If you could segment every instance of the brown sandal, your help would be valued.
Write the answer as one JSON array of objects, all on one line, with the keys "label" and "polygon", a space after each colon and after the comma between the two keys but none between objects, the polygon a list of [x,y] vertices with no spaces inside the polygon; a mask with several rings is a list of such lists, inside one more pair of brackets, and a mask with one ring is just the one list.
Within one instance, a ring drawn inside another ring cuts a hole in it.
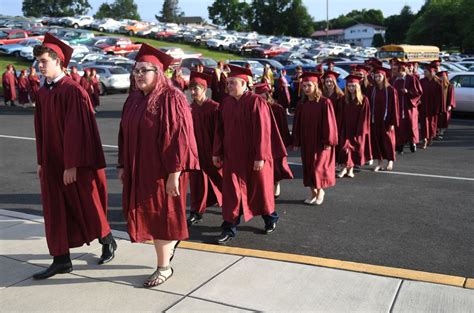
[{"label": "brown sandal", "polygon": [[[144,289],[145,288],[151,288],[162,284],[172,277],[174,272],[172,268],[169,266],[165,266],[167,267],[158,267],[156,271],[147,278],[143,284]],[[162,274],[162,271],[164,271],[168,270],[171,269],[171,273],[168,277]]]}]

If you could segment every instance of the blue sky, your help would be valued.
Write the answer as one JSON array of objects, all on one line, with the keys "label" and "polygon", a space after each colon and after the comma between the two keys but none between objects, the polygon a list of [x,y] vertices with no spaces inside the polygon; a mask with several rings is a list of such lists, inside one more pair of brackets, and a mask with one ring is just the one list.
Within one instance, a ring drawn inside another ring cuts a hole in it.
[{"label": "blue sky", "polygon": [[[329,0],[329,17],[332,18],[345,14],[355,9],[359,10],[364,9],[381,9],[385,17],[399,13],[403,6],[408,4],[416,13],[421,7],[426,0]],[[179,6],[184,11],[186,16],[201,16],[208,19],[208,14],[207,7],[213,3],[213,0],[179,0]],[[163,0],[134,0],[137,5],[142,19],[152,21],[154,20],[154,15],[159,13],[162,7]],[[326,16],[326,0],[303,0],[310,14],[317,20],[325,20]],[[7,15],[23,15],[21,10],[22,4],[22,0],[0,0],[1,13]],[[88,0],[93,8],[89,14],[94,14],[102,2],[113,2],[113,0]]]}]

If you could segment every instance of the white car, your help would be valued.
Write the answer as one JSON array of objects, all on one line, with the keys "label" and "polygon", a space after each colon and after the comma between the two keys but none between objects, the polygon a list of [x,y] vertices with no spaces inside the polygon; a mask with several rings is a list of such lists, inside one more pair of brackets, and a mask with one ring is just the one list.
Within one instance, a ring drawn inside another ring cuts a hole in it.
[{"label": "white car", "polygon": [[466,112],[474,112],[474,72],[457,72],[449,74],[450,81],[454,86],[454,90],[456,105],[455,111]]},{"label": "white car", "polygon": [[94,21],[93,17],[91,16],[87,16],[83,15],[85,16],[75,16],[70,18],[66,21],[65,25],[75,27],[73,28],[78,28],[87,27],[91,25]]},{"label": "white car", "polygon": [[237,37],[232,35],[221,35],[215,39],[211,39],[207,41],[207,46],[211,49],[217,49],[221,51],[228,48],[231,43],[238,41]]},{"label": "white car", "polygon": [[105,18],[107,19],[100,20],[95,22],[91,24],[91,28],[99,31],[102,32],[115,28],[118,30],[122,24],[120,22],[110,18]]}]

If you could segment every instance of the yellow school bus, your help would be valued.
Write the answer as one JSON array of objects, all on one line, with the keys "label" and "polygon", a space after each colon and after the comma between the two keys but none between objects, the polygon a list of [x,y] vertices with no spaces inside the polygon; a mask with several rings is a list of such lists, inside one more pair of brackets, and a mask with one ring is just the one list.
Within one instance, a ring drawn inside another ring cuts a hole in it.
[{"label": "yellow school bus", "polygon": [[406,62],[427,62],[439,59],[439,48],[435,46],[413,45],[386,45],[381,47],[377,53],[377,57],[382,60],[388,60],[393,58],[397,58],[401,61]]}]

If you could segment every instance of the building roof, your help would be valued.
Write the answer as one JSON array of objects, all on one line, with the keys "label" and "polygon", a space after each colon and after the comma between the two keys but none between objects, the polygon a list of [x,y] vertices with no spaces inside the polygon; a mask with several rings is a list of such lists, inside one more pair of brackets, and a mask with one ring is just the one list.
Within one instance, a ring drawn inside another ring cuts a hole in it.
[{"label": "building roof", "polygon": [[205,23],[205,21],[202,17],[198,16],[187,16],[189,17],[184,16],[179,18],[179,23],[182,24],[201,24]]},{"label": "building roof", "polygon": [[312,33],[311,37],[320,37],[328,35],[329,36],[344,35],[344,29],[335,29],[331,30],[328,30],[327,35],[325,30],[320,31],[316,31],[313,33]]},{"label": "building roof", "polygon": [[386,27],[372,24],[368,23],[359,23],[355,24],[345,29],[349,29],[353,27],[362,25],[364,26],[371,27],[377,29],[386,29]]}]

